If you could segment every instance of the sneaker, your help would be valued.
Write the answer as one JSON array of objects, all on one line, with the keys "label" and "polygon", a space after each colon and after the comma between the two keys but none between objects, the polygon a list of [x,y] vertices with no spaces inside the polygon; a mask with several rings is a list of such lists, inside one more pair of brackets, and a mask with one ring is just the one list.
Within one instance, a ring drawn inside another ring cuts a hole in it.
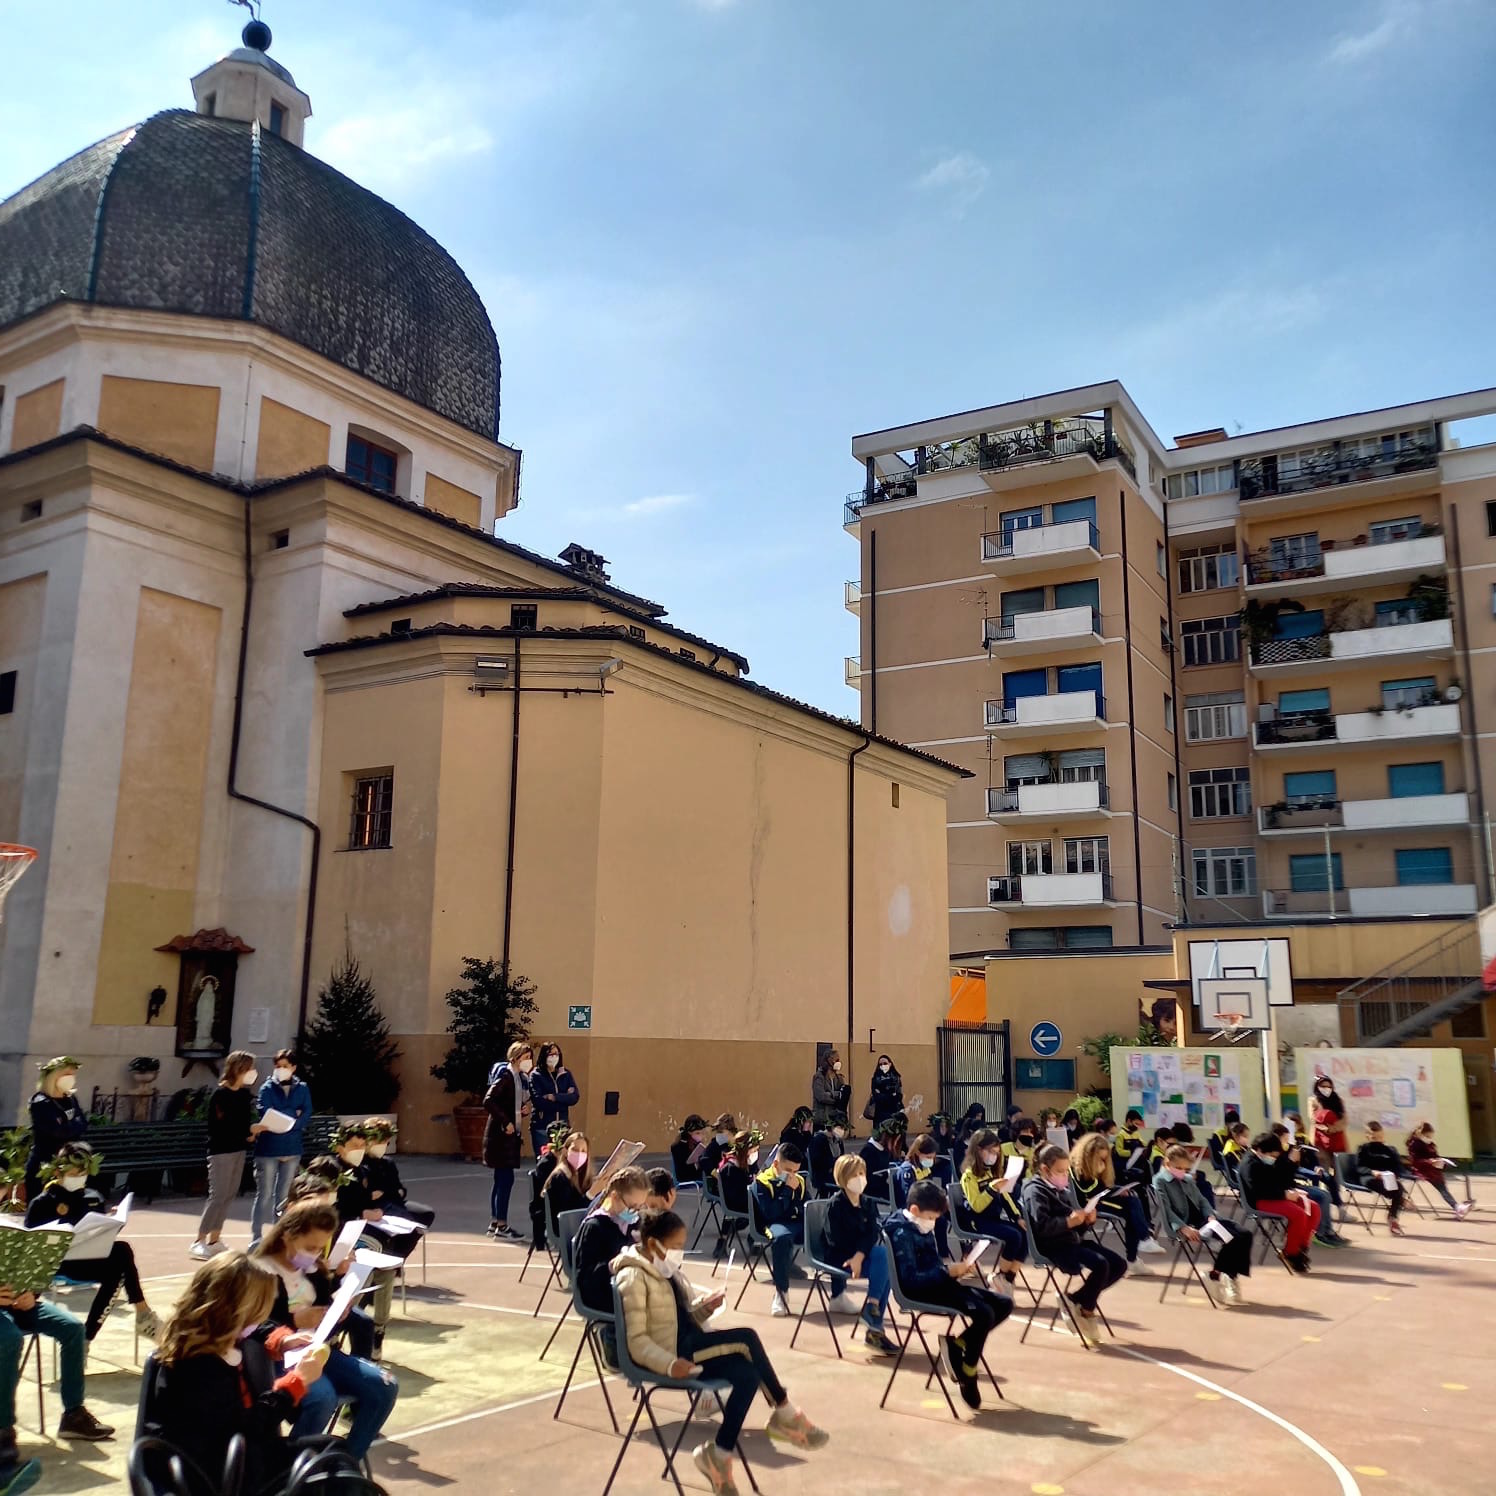
[{"label": "sneaker", "polygon": [[1240,1303],[1240,1291],[1236,1280],[1226,1276],[1220,1281],[1219,1289],[1221,1302],[1228,1305]]},{"label": "sneaker", "polygon": [[147,1306],[143,1305],[137,1309],[136,1318],[137,1330],[142,1337],[152,1342],[158,1341],[162,1330],[162,1322],[158,1314]]},{"label": "sneaker", "polygon": [[42,1466],[40,1461],[33,1458],[20,1465],[10,1465],[0,1471],[0,1496],[19,1496],[37,1486],[42,1474]]},{"label": "sneaker", "polygon": [[709,1480],[714,1496],[738,1496],[737,1488],[733,1480],[730,1460],[722,1454],[713,1443],[707,1442],[697,1447],[691,1455],[696,1468]]},{"label": "sneaker", "polygon": [[788,1317],[790,1313],[788,1306],[783,1296],[776,1291],[773,1296],[770,1313],[774,1317]]},{"label": "sneaker", "polygon": [[1389,1231],[1393,1236],[1402,1237],[1406,1235],[1405,1231],[1399,1219],[1389,1219],[1388,1224]]},{"label": "sneaker", "polygon": [[964,1348],[955,1337],[943,1334],[940,1338],[940,1354],[942,1365],[953,1381],[959,1382],[960,1372],[964,1358]]},{"label": "sneaker", "polygon": [[829,1441],[829,1434],[814,1425],[803,1412],[786,1403],[774,1411],[767,1423],[766,1430],[770,1438],[795,1445],[800,1448],[813,1450],[823,1448]]},{"label": "sneaker", "polygon": [[497,1235],[500,1223],[496,1220],[491,1220],[486,1230],[486,1235],[493,1237]]},{"label": "sneaker", "polygon": [[1287,1256],[1285,1260],[1292,1271],[1301,1276],[1308,1275],[1310,1271],[1310,1260],[1307,1252]]},{"label": "sneaker", "polygon": [[198,1261],[206,1261],[212,1255],[207,1243],[196,1241],[189,1247],[189,1256]]},{"label": "sneaker", "polygon": [[853,1315],[860,1313],[861,1305],[845,1292],[833,1296],[830,1300],[827,1307],[832,1314]]},{"label": "sneaker", "polygon": [[59,1436],[66,1439],[99,1442],[112,1438],[116,1430],[101,1423],[82,1405],[64,1413],[58,1427]]},{"label": "sneaker", "polygon": [[1337,1234],[1328,1236],[1316,1236],[1315,1240],[1317,1244],[1327,1248],[1342,1248],[1350,1245],[1346,1238]]},{"label": "sneaker", "polygon": [[872,1352],[879,1355],[897,1355],[899,1348],[898,1344],[889,1337],[884,1330],[867,1328],[864,1333],[864,1345]]},{"label": "sneaker", "polygon": [[1470,1212],[1472,1208],[1472,1202],[1467,1201],[1457,1204],[1454,1211],[1455,1220],[1463,1220]]},{"label": "sneaker", "polygon": [[1139,1255],[1163,1255],[1166,1249],[1154,1239],[1150,1237],[1139,1242],[1137,1250]]}]

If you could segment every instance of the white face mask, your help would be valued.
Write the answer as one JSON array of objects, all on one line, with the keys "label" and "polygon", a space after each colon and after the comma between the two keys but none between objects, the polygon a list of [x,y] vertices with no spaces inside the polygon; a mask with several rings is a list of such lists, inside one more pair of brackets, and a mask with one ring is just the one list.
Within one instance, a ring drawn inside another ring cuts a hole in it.
[{"label": "white face mask", "polygon": [[668,1274],[675,1275],[682,1270],[685,1259],[685,1249],[669,1249],[664,1254],[663,1265]]},{"label": "white face mask", "polygon": [[886,1074],[891,1070],[891,1065],[887,1062],[883,1062],[879,1064],[878,1068],[880,1072]]},{"label": "white face mask", "polygon": [[383,1158],[387,1152],[388,1144],[383,1142],[379,1142],[375,1143],[371,1142],[367,1150],[368,1156],[377,1159]]},{"label": "white face mask", "polygon": [[75,1075],[66,1075],[59,1078],[56,1084],[57,1091],[65,1096],[72,1096],[77,1090],[77,1079]]},{"label": "white face mask", "polygon": [[839,1126],[834,1126],[831,1130],[832,1136],[838,1140],[845,1139],[845,1129]]},{"label": "white face mask", "polygon": [[750,1167],[756,1167],[759,1161],[760,1155],[759,1151],[755,1149],[748,1154],[748,1162]]},{"label": "white face mask", "polygon": [[858,1198],[866,1191],[867,1181],[864,1176],[857,1175],[849,1178],[844,1187],[846,1193],[854,1199]]},{"label": "white face mask", "polygon": [[519,1061],[518,1068],[522,1074],[529,1074],[533,1068],[533,1061],[530,1059],[523,1059]]},{"label": "white face mask", "polygon": [[842,1072],[843,1066],[841,1061],[839,1060],[833,1062],[832,1068],[833,1072],[839,1074]]},{"label": "white face mask", "polygon": [[715,1133],[715,1141],[720,1145],[725,1145],[731,1141],[731,1134],[724,1131]]},{"label": "white face mask", "polygon": [[917,1217],[910,1216],[911,1221],[922,1235],[928,1235],[934,1232],[936,1224],[935,1218]]},{"label": "white face mask", "polygon": [[272,1071],[274,1081],[284,1084],[288,1082],[292,1079],[294,1072],[289,1067],[283,1066],[278,1066]]},{"label": "white face mask", "polygon": [[245,1087],[253,1086],[259,1078],[257,1069],[251,1069],[243,1073],[241,1085]]},{"label": "white face mask", "polygon": [[997,1161],[999,1155],[996,1151],[986,1150],[982,1154],[982,1160],[985,1166],[991,1168]]},{"label": "white face mask", "polygon": [[342,1155],[343,1161],[352,1168],[357,1168],[364,1160],[366,1150],[361,1148],[347,1151]]},{"label": "white face mask", "polygon": [[561,1061],[561,1056],[554,1054],[547,1056],[547,1067],[553,1070],[559,1068]]},{"label": "white face mask", "polygon": [[88,1174],[72,1174],[61,1176],[61,1184],[64,1190],[74,1192],[84,1189],[88,1181]]}]

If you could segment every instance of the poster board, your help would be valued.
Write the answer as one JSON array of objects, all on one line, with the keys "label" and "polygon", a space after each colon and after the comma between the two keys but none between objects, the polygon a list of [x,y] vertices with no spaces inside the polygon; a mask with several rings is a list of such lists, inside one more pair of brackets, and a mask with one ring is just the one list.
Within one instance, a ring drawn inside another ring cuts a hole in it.
[{"label": "poster board", "polygon": [[1473,1154],[1463,1056],[1459,1049],[1395,1048],[1371,1049],[1299,1048],[1294,1058],[1301,1094],[1307,1095],[1317,1074],[1328,1074],[1346,1107],[1348,1140],[1353,1151],[1364,1139],[1364,1123],[1373,1116],[1382,1122],[1389,1145],[1402,1150],[1409,1128],[1424,1120],[1433,1123],[1440,1152],[1450,1158],[1469,1159]]},{"label": "poster board", "polygon": [[1131,1108],[1143,1112],[1145,1132],[1184,1122],[1196,1131],[1198,1140],[1224,1125],[1224,1110],[1234,1107],[1254,1129],[1267,1120],[1260,1054],[1256,1047],[1180,1048],[1120,1046],[1111,1048],[1112,1116],[1120,1121]]}]

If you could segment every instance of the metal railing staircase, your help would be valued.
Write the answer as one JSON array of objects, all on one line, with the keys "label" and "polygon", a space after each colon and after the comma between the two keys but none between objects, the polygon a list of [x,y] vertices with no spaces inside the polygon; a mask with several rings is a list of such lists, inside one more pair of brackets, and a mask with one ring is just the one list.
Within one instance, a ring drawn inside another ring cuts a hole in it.
[{"label": "metal railing staircase", "polygon": [[1479,917],[1472,917],[1378,972],[1341,990],[1336,996],[1342,1012],[1350,1009],[1358,1048],[1395,1047],[1410,1039],[1428,1036],[1436,1024],[1453,1018],[1482,1000],[1484,993]]}]

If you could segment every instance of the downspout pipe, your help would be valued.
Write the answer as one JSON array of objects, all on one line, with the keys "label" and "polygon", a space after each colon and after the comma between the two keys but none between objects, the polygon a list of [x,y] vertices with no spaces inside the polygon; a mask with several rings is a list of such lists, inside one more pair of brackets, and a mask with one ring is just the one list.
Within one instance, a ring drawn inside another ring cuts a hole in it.
[{"label": "downspout pipe", "polygon": [[856,1035],[855,1012],[855,878],[856,856],[855,813],[855,777],[856,759],[871,746],[872,737],[863,732],[861,744],[850,752],[847,759],[847,856],[846,879],[846,984],[847,1030],[846,1061],[848,1068],[847,1082],[851,1083],[850,1070]]},{"label": "downspout pipe", "polygon": [[237,787],[248,654],[254,595],[253,543],[250,500],[245,497],[243,515],[244,601],[239,640],[226,794],[231,798],[296,823],[311,833],[310,861],[302,946],[302,958],[298,1001],[297,1048],[302,1046],[306,1031],[312,949],[320,861],[321,831],[316,822],[297,812],[243,792]]},{"label": "downspout pipe", "polygon": [[518,773],[521,730],[521,635],[516,635],[513,642],[512,727],[509,774],[508,820],[506,842],[506,865],[502,933],[501,968],[504,980],[508,981],[510,967],[516,856],[518,793]]},{"label": "downspout pipe", "polygon": [[1472,777],[1476,802],[1476,816],[1482,833],[1476,837],[1484,875],[1484,903],[1492,898],[1493,880],[1489,836],[1489,823],[1478,747],[1480,739],[1477,717],[1469,629],[1470,612],[1467,603],[1457,507],[1451,502],[1444,531],[1450,538],[1453,553],[1451,570],[1455,580],[1461,658],[1463,662],[1465,683],[1460,706],[1465,738],[1474,772]]}]

